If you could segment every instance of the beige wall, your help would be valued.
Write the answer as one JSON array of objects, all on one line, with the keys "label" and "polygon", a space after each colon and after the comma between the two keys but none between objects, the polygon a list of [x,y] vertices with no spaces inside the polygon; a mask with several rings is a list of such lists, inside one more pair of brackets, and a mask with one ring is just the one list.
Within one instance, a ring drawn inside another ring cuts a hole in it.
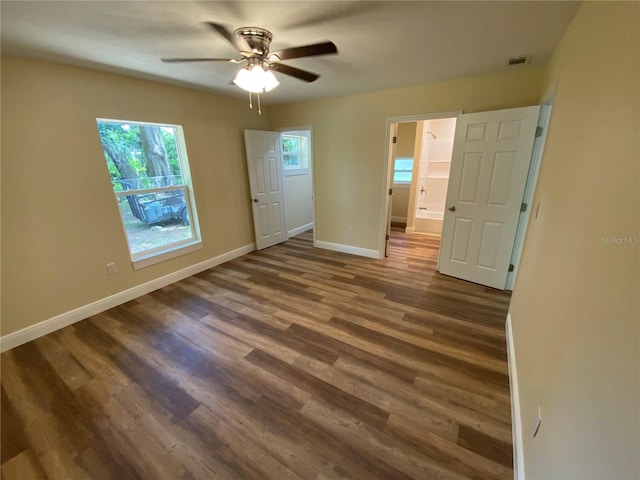
[{"label": "beige wall", "polygon": [[414,154],[415,160],[413,166],[412,178],[413,180],[410,186],[407,203],[411,206],[411,212],[407,211],[406,231],[414,231],[415,225],[415,211],[417,191],[418,180],[420,172],[420,163],[427,150],[423,149],[425,126],[425,121],[418,121],[416,124],[416,132],[414,146]]},{"label": "beige wall", "polygon": [[[640,478],[639,405],[640,246],[637,241],[640,230],[639,158],[640,106],[638,64],[640,58],[639,3],[584,2],[555,53],[545,78],[545,89],[557,87],[546,147],[533,207],[539,204],[539,214],[531,219],[511,305],[524,433],[526,479],[577,478],[591,479]],[[542,411],[542,425],[537,438],[532,438],[531,427],[538,405]],[[605,244],[605,238],[632,237],[633,244]]]},{"label": "beige wall", "polygon": [[[414,158],[414,146],[416,135],[417,122],[398,123],[396,153],[395,157],[405,157]],[[396,217],[397,219],[406,218],[408,209],[409,201],[410,185],[398,184],[393,186],[392,217]]]},{"label": "beige wall", "polygon": [[410,189],[410,185],[400,184],[393,185],[392,218],[393,216],[393,221],[404,221],[406,222],[408,210]]},{"label": "beige wall", "polygon": [[287,226],[288,231],[304,226],[313,222],[313,207],[311,174],[306,174],[302,175],[284,176],[285,205]]},{"label": "beige wall", "polygon": [[[253,242],[253,234],[243,139],[243,128],[267,129],[268,116],[260,117],[242,101],[131,78],[71,67],[11,58],[2,58],[2,101],[2,336],[38,322]],[[96,117],[180,124],[184,129],[204,246],[202,250],[137,271],[133,271],[96,128]],[[104,265],[116,261],[120,273],[109,276]]]},{"label": "beige wall", "polygon": [[[543,74],[541,69],[522,69],[498,74],[341,97],[274,106],[269,109],[273,127],[277,128],[292,125],[312,125],[314,134],[314,165],[316,238],[323,241],[369,249],[379,250],[381,213],[383,209],[385,181],[384,163],[386,119],[393,116],[460,110],[472,112],[530,105],[539,103]],[[353,226],[353,234],[348,234],[348,226]]]},{"label": "beige wall", "polygon": [[397,138],[396,153],[396,157],[414,157],[414,145],[416,133],[417,122],[404,122],[398,124]]}]

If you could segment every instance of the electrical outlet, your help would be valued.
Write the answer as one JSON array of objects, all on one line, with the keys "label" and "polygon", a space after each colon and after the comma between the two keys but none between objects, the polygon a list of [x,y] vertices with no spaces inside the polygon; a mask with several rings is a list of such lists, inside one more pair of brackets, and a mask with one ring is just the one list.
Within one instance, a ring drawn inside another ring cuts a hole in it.
[{"label": "electrical outlet", "polygon": [[540,406],[538,406],[537,411],[537,415],[534,422],[533,427],[533,437],[535,438],[540,428],[541,424],[541,410]]},{"label": "electrical outlet", "polygon": [[118,269],[116,264],[112,262],[113,263],[108,263],[106,266],[107,270],[110,275],[114,274],[118,272]]},{"label": "electrical outlet", "polygon": [[354,231],[353,226],[348,226],[347,231],[348,234],[353,234]]}]

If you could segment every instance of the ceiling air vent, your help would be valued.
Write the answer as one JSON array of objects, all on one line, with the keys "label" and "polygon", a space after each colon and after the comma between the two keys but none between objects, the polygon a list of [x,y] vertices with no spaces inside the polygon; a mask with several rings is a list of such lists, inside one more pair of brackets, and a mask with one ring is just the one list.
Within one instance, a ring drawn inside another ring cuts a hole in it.
[{"label": "ceiling air vent", "polygon": [[507,66],[513,66],[522,65],[530,63],[531,57],[530,55],[524,55],[526,56],[522,56],[512,57],[507,59]]}]

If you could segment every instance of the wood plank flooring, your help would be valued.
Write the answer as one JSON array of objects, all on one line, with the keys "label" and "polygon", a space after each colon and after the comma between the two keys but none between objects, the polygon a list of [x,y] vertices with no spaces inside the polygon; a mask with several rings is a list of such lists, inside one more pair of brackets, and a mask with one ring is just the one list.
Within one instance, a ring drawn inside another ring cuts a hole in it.
[{"label": "wood plank flooring", "polygon": [[260,252],[253,253],[154,292],[2,354],[1,377],[1,480],[54,479],[461,479],[513,479],[509,389],[504,326],[509,294],[440,275],[435,270],[439,242],[433,237],[406,234],[394,230],[388,259],[372,260],[313,248],[310,232]]}]

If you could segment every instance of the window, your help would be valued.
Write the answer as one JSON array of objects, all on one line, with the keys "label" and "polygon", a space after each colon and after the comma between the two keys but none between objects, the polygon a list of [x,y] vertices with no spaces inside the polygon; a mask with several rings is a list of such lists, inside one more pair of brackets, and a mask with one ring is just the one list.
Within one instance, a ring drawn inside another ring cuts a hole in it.
[{"label": "window", "polygon": [[282,139],[282,147],[283,169],[285,176],[294,175],[309,174],[310,138],[310,131],[295,131],[293,132],[283,132],[281,137]]},{"label": "window", "polygon": [[131,258],[136,269],[201,248],[196,213],[182,128],[176,125],[169,125],[98,119],[97,124],[107,166],[128,244]]},{"label": "window", "polygon": [[405,157],[399,157],[395,159],[393,177],[393,183],[400,184],[410,184],[412,179],[413,163],[413,158]]}]

